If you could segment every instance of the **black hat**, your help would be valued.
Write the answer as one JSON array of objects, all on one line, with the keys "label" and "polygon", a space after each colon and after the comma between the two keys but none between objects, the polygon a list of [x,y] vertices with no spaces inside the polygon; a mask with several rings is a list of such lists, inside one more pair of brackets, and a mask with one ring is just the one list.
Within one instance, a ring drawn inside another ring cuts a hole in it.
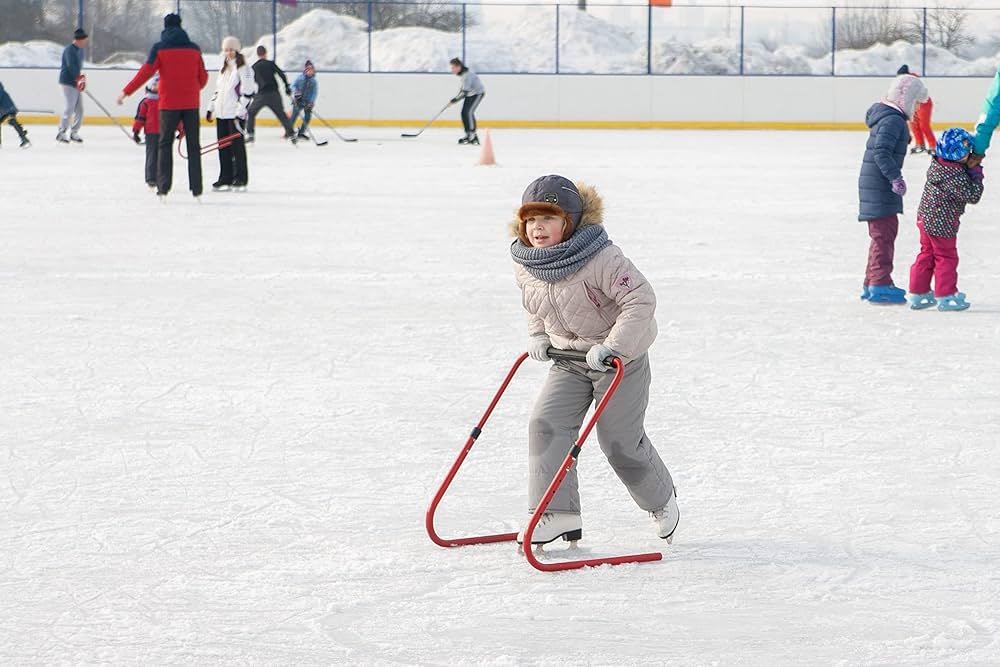
[{"label": "black hat", "polygon": [[897,75],[911,74],[909,68],[907,64],[903,64],[897,71]]},{"label": "black hat", "polygon": [[88,35],[83,28],[79,28],[75,30],[73,36],[74,40],[87,39]]},{"label": "black hat", "polygon": [[177,14],[171,13],[164,16],[164,28],[177,27],[181,27],[181,17]]}]

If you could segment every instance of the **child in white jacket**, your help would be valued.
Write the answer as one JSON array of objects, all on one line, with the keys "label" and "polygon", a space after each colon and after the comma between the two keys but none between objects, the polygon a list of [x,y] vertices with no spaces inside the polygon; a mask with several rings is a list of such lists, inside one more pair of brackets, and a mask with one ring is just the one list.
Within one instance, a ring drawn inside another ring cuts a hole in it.
[{"label": "child in white jacket", "polygon": [[[534,510],[575,441],[590,404],[601,400],[614,378],[609,360],[615,356],[625,364],[623,380],[595,427],[601,449],[637,504],[654,517],[658,536],[671,542],[679,519],[672,478],[644,430],[644,417],[649,395],[650,371],[647,352],[657,333],[654,315],[656,300],[651,286],[635,267],[609,239],[603,225],[603,202],[593,187],[572,182],[562,176],[550,175],[534,180],[525,191],[511,231],[518,237],[511,245],[517,280],[529,318],[529,355],[537,361],[549,361],[548,348],[586,351],[587,364],[558,360],[553,364],[529,423],[529,512]],[[576,465],[572,466],[532,535],[532,543],[539,544],[559,539],[576,540],[583,535]]]},{"label": "child in white jacket", "polygon": [[[216,82],[216,89],[206,116],[208,121],[215,119],[220,146],[218,151],[220,163],[220,176],[212,186],[214,190],[245,189],[248,182],[248,169],[246,147],[241,126],[247,116],[247,109],[256,89],[254,78],[251,70],[240,51],[240,42],[236,37],[228,36],[222,42],[224,62]],[[236,135],[233,139],[222,139]]]}]

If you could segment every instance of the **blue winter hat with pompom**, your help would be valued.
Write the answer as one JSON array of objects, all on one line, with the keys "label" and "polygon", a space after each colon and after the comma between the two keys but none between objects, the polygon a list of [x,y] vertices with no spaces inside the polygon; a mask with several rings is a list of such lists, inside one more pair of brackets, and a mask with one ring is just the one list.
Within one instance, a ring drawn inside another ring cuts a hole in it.
[{"label": "blue winter hat with pompom", "polygon": [[947,128],[938,141],[935,153],[939,157],[946,160],[953,161],[957,161],[962,159],[972,151],[974,146],[974,139],[973,135],[963,128]]}]

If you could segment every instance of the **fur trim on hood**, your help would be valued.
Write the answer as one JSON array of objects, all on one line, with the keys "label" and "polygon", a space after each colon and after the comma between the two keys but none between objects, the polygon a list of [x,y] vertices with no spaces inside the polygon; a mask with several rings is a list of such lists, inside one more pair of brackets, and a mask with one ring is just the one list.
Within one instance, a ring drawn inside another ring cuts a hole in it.
[{"label": "fur trim on hood", "polygon": [[[604,224],[604,206],[603,199],[594,186],[581,182],[576,182],[575,184],[583,202],[583,207],[579,226],[573,230],[573,233],[587,226]],[[513,219],[508,226],[509,235],[513,238],[520,237],[524,245],[530,245],[524,233],[524,226],[518,214],[519,206],[514,213]]]}]

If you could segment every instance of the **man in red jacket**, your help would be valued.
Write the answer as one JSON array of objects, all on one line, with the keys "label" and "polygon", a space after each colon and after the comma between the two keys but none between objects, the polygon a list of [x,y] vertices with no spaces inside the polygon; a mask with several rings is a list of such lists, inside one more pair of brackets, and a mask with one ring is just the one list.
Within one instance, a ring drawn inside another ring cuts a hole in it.
[{"label": "man in red jacket", "polygon": [[126,97],[136,91],[158,71],[160,75],[159,86],[160,131],[157,172],[157,194],[164,197],[172,186],[172,144],[179,122],[185,128],[188,156],[189,185],[193,196],[198,197],[203,193],[200,152],[200,91],[207,85],[208,78],[200,49],[181,27],[181,16],[172,13],[165,17],[161,40],[152,47],[146,62],[119,95],[117,101],[120,106]]}]

